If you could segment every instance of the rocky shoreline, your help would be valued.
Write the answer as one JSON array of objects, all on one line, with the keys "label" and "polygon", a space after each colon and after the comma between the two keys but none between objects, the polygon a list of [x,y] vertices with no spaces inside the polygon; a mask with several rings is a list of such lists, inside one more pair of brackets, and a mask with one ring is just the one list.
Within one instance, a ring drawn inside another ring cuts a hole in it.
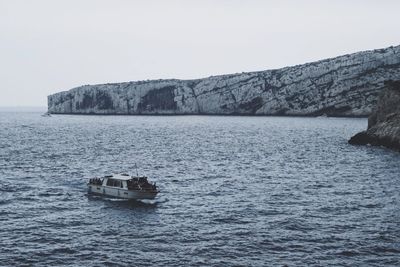
[{"label": "rocky shoreline", "polygon": [[384,85],[384,81],[400,79],[400,46],[361,52],[296,66],[273,70],[216,76],[202,79],[188,80],[156,80],[81,86],[73,89],[48,96],[48,112],[54,114],[153,115],[202,115],[271,115],[294,116],[368,116],[376,104],[378,95]]},{"label": "rocky shoreline", "polygon": [[380,96],[376,107],[368,120],[368,129],[353,136],[349,141],[350,144],[359,145],[365,145],[369,144],[375,146],[383,146],[400,151],[400,80],[397,81],[389,81],[385,83],[385,87]]}]

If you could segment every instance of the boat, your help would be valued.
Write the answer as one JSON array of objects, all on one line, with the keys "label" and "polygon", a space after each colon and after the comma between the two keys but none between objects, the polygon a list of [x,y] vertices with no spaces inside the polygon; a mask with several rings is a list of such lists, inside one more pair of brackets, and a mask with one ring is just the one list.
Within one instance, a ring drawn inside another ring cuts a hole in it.
[{"label": "boat", "polygon": [[40,116],[45,117],[51,117],[51,114],[48,112],[45,113]]},{"label": "boat", "polygon": [[133,199],[137,200],[144,199],[154,199],[159,192],[157,188],[156,183],[149,183],[147,176],[131,176],[125,173],[115,174],[106,176],[99,178],[97,177],[89,179],[87,184],[89,193],[94,194],[125,199]]},{"label": "boat", "polygon": [[328,118],[328,115],[325,113],[322,114],[316,117],[319,118]]}]

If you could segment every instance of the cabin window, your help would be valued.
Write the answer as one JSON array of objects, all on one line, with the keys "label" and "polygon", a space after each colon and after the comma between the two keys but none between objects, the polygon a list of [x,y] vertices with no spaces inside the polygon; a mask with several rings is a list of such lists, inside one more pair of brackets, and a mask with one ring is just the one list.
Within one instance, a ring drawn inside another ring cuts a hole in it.
[{"label": "cabin window", "polygon": [[107,186],[118,187],[123,188],[123,184],[122,181],[113,179],[108,179],[107,184]]}]

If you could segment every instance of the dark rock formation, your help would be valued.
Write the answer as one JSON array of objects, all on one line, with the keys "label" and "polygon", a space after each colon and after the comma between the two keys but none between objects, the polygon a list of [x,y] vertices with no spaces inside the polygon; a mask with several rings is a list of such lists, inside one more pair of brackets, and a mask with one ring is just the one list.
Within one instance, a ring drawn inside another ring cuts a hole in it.
[{"label": "dark rock formation", "polygon": [[67,91],[54,94],[48,97],[48,111],[52,113],[91,114],[232,114],[255,115],[290,115],[313,116],[325,115],[332,116],[368,116],[376,104],[377,98],[386,80],[400,80],[400,46],[377,50],[361,52],[301,65],[274,70],[216,76],[202,79],[190,80],[158,80],[82,86]]},{"label": "dark rock formation", "polygon": [[368,120],[368,130],[360,133],[358,133],[349,140],[349,144],[362,145],[370,144],[376,146],[383,146],[394,149],[400,150],[400,81],[389,81],[385,83],[385,87],[380,96],[376,107]]}]

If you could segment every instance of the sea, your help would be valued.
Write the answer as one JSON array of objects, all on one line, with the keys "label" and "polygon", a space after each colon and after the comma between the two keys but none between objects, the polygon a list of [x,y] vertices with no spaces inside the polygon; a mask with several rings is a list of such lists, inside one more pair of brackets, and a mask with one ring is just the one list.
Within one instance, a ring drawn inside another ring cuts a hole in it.
[{"label": "sea", "polygon": [[[379,147],[349,145],[347,141],[351,136],[367,127],[367,118],[250,117],[242,116],[105,116],[57,115],[42,117],[40,112],[27,112],[1,111],[0,116],[0,266],[400,266],[400,153]],[[89,195],[86,182],[92,177],[124,172],[136,175],[136,171],[158,185],[160,192],[155,200],[131,201]]]}]

